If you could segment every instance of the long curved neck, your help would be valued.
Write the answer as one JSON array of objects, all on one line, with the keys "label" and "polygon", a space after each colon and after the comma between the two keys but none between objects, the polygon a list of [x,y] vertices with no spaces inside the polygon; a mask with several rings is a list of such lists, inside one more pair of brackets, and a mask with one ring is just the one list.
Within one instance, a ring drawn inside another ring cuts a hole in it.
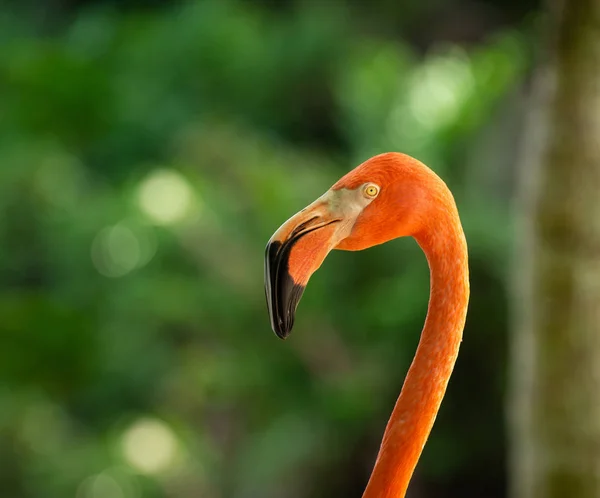
[{"label": "long curved neck", "polygon": [[442,210],[436,222],[415,238],[425,253],[429,264],[431,279],[430,287],[431,291],[427,316],[415,357],[407,375],[401,392],[386,428],[375,466],[362,498],[403,498],[414,470],[433,425],[457,357],[465,321],[469,295],[467,247],[456,209],[453,205],[451,209]]}]

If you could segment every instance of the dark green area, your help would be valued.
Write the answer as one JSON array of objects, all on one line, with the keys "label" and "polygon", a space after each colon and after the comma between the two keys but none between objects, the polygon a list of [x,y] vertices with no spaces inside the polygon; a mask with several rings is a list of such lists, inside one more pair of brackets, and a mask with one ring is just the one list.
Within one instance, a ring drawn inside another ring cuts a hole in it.
[{"label": "dark green area", "polygon": [[[97,4],[47,20],[27,2],[18,11],[0,10],[0,496],[13,498],[304,497],[361,496],[386,422],[415,349],[428,298],[428,269],[416,243],[404,239],[361,253],[333,253],[311,281],[300,304],[293,336],[283,343],[270,330],[262,288],[265,241],[284,220],[325,191],[342,174],[375,153],[396,149],[416,156],[437,171],[455,192],[471,252],[472,298],[462,351],[449,391],[413,482],[427,496],[502,497],[504,483],[503,396],[506,316],[505,292],[510,228],[509,204],[514,139],[515,92],[529,63],[527,40],[515,29],[501,25],[468,44],[421,39],[410,29],[435,2],[403,8],[384,2],[367,16],[360,4],[336,2],[286,3],[285,8],[259,2],[210,0],[148,8]],[[146,446],[131,443],[135,454],[149,457],[159,471],[139,470],[123,448],[147,418],[161,420],[176,442],[176,457],[170,460],[156,425],[146,425]]]}]

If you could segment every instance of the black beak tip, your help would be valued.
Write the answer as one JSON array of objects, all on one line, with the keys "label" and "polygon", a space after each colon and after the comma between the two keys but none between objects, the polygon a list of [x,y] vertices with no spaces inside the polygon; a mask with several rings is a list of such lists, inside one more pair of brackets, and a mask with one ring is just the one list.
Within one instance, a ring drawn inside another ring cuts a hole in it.
[{"label": "black beak tip", "polygon": [[278,337],[283,340],[288,339],[286,338],[290,335],[292,328],[293,327],[286,327],[282,324],[279,325],[281,326],[277,326],[273,325],[273,330],[277,336]]},{"label": "black beak tip", "polygon": [[280,339],[286,339],[291,333],[294,322],[296,308],[306,286],[295,283],[288,270],[288,261],[290,245],[282,245],[279,241],[268,243],[266,248],[265,261],[265,291],[268,310],[273,331]]}]

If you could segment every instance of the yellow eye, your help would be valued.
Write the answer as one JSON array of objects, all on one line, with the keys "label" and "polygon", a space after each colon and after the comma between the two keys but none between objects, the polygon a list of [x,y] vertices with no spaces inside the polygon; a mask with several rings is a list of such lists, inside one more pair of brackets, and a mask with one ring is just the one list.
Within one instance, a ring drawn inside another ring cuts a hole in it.
[{"label": "yellow eye", "polygon": [[379,192],[379,187],[375,185],[371,184],[369,185],[368,185],[364,188],[364,192],[367,197],[373,198],[377,196]]}]

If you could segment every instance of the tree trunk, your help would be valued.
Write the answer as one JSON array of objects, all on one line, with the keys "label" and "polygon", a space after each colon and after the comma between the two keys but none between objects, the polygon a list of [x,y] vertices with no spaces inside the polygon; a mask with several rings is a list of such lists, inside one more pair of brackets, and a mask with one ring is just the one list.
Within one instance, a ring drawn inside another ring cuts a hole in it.
[{"label": "tree trunk", "polygon": [[600,498],[600,0],[558,0],[549,5],[547,59],[539,68],[533,91],[533,108],[526,132],[521,168],[518,246],[515,277],[514,325],[511,340],[511,369],[509,409],[511,437],[510,471],[512,498]]}]

